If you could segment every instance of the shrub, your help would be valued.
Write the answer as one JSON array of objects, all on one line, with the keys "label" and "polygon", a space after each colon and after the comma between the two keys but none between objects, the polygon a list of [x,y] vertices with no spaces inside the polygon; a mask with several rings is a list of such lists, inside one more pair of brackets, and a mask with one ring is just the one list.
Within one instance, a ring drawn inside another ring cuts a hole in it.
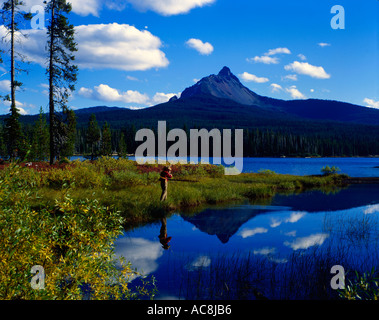
[{"label": "shrub", "polygon": [[339,168],[334,166],[330,167],[328,165],[324,167],[321,170],[321,172],[325,175],[330,175],[335,174],[341,171]]},{"label": "shrub", "polygon": [[[102,205],[96,200],[74,201],[67,193],[63,200],[56,202],[55,206],[34,210],[30,205],[32,198],[31,188],[27,183],[14,185],[12,179],[19,168],[13,167],[4,173],[0,183],[0,228],[1,232],[0,243],[0,298],[5,299],[21,299],[32,300],[45,299],[49,300],[74,299],[133,299],[145,296],[152,297],[155,293],[155,282],[142,282],[142,286],[130,289],[129,279],[137,273],[132,269],[130,264],[116,259],[114,252],[114,239],[122,233],[122,220],[118,212],[110,210]],[[31,279],[31,267],[39,264],[45,269],[45,290],[33,290],[30,283]]]}]

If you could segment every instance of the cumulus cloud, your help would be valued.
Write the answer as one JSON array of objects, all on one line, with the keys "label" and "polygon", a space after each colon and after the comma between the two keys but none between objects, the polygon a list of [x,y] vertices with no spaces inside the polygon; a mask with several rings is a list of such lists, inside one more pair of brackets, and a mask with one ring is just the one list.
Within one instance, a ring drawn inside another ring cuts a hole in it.
[{"label": "cumulus cloud", "polygon": [[181,94],[182,93],[165,93],[157,92],[152,99],[151,104],[155,105],[158,104],[164,103],[170,100],[172,97],[176,96],[179,98]]},{"label": "cumulus cloud", "polygon": [[379,101],[376,101],[372,99],[366,98],[362,101],[365,103],[367,107],[379,109]]},{"label": "cumulus cloud", "polygon": [[296,74],[290,74],[288,75],[287,75],[283,77],[282,76],[282,80],[288,80],[297,81],[298,79]]},{"label": "cumulus cloud", "polygon": [[[76,58],[75,62],[80,68],[95,69],[113,69],[127,71],[141,71],[156,68],[166,67],[169,63],[164,53],[160,49],[162,45],[161,40],[146,30],[139,30],[133,26],[122,24],[113,23],[111,24],[105,24],[83,25],[75,27],[76,33],[76,40],[78,43],[78,52],[75,54]],[[27,39],[24,39],[21,51],[27,56],[30,61],[37,63],[43,66],[46,64],[46,52],[40,48],[44,46],[46,39],[46,35],[44,30],[29,30],[23,32],[29,35]],[[0,36],[6,36],[6,30],[2,25],[0,28]]]},{"label": "cumulus cloud", "polygon": [[364,210],[364,214],[369,214],[378,213],[379,211],[379,204],[374,204],[376,205],[368,205]]},{"label": "cumulus cloud", "polygon": [[307,59],[305,55],[301,54],[298,54],[298,58],[299,56],[300,60],[305,61]]},{"label": "cumulus cloud", "polygon": [[0,90],[1,92],[5,92],[9,93],[11,88],[11,81],[7,80],[3,80],[1,81],[0,82]]},{"label": "cumulus cloud", "polygon": [[255,75],[245,72],[244,73],[239,75],[240,78],[245,81],[248,82],[264,83],[269,81],[269,79],[264,77],[258,77]]},{"label": "cumulus cloud", "polygon": [[[100,0],[72,0],[68,1],[72,4],[72,12],[82,16],[86,16],[91,15],[98,16],[102,6],[102,1]],[[30,11],[31,7],[35,6],[36,5],[44,6],[44,0],[24,0],[25,5],[24,5],[23,9],[26,11]],[[1,7],[4,2],[4,0],[0,0],[0,5]]]},{"label": "cumulus cloud", "polygon": [[139,272],[146,276],[154,272],[158,268],[158,264],[157,260],[163,255],[163,251],[159,242],[155,242],[151,241],[141,238],[128,238],[124,237],[117,240],[115,244],[115,252],[118,257],[123,257],[132,263],[133,267]]},{"label": "cumulus cloud", "polygon": [[323,67],[319,66],[314,66],[306,62],[304,62],[294,61],[293,63],[289,64],[284,67],[285,70],[290,71],[296,72],[296,73],[310,76],[314,78],[323,79],[329,79],[330,75],[326,73]]},{"label": "cumulus cloud", "polygon": [[331,46],[331,44],[323,42],[319,43],[318,42],[318,46],[323,47]]},{"label": "cumulus cloud", "polygon": [[149,10],[165,16],[169,16],[173,15],[184,14],[197,7],[202,7],[213,3],[217,0],[179,0],[181,1],[175,0],[125,0],[133,5],[137,9],[143,11],[147,11]]},{"label": "cumulus cloud", "polygon": [[270,64],[277,64],[279,63],[279,59],[277,57],[265,56],[254,56],[256,57],[246,59],[249,62],[259,63]]},{"label": "cumulus cloud", "polygon": [[304,95],[298,90],[296,86],[292,86],[290,87],[285,89],[287,93],[288,92],[290,94],[293,99],[304,99],[306,98],[305,95]]},{"label": "cumulus cloud", "polygon": [[279,62],[279,58],[272,56],[279,54],[291,54],[291,51],[287,48],[274,48],[276,49],[271,49],[262,56],[256,56],[252,58],[248,58],[247,61],[250,62],[258,63],[271,64],[278,64]]},{"label": "cumulus cloud", "polygon": [[86,98],[90,98],[96,100],[110,102],[134,103],[141,104],[148,104],[150,98],[146,94],[142,94],[138,91],[128,90],[124,92],[120,92],[120,91],[105,84],[100,84],[99,86],[95,86],[94,89],[84,88],[85,87],[80,88],[78,94]]},{"label": "cumulus cloud", "polygon": [[268,231],[268,229],[260,227],[259,227],[252,229],[246,228],[242,230],[241,231],[239,234],[242,238],[245,238],[253,236],[257,234],[267,233]]},{"label": "cumulus cloud", "polygon": [[280,84],[273,83],[270,85],[271,89],[271,90],[274,94],[274,92],[278,92],[282,90],[283,90],[282,86],[278,85]]},{"label": "cumulus cloud", "polygon": [[291,54],[291,51],[287,48],[278,48],[274,49],[270,49],[267,53],[265,53],[266,56],[270,56],[278,54]]},{"label": "cumulus cloud", "polygon": [[201,268],[206,268],[210,266],[211,264],[211,260],[209,256],[208,256],[200,255],[202,256],[198,256],[191,264],[187,265],[187,269],[190,271],[192,271]]},{"label": "cumulus cloud", "polygon": [[209,55],[214,51],[214,47],[208,42],[205,42],[205,43],[199,39],[190,38],[186,43],[187,46],[197,51],[202,55]]},{"label": "cumulus cloud", "polygon": [[[139,104],[149,106],[164,103],[170,100],[175,95],[179,97],[181,93],[166,93],[158,92],[151,98],[146,94],[141,93],[138,91],[131,90],[123,91],[113,88],[106,84],[101,84],[92,88],[81,87],[78,92],[78,95],[85,98],[90,99],[107,102],[119,102],[127,104]],[[140,109],[144,107],[131,107],[134,109]]]},{"label": "cumulus cloud", "polygon": [[256,250],[255,250],[252,252],[256,255],[265,255],[265,256],[274,254],[276,252],[276,248],[272,247],[272,248],[265,247],[267,248],[263,248]]},{"label": "cumulus cloud", "polygon": [[284,245],[291,247],[294,250],[304,249],[308,249],[310,247],[317,245],[322,245],[327,238],[328,238],[328,234],[322,233],[318,233],[320,234],[314,234],[307,237],[302,237],[295,240],[291,242],[286,241],[285,240]]},{"label": "cumulus cloud", "polygon": [[[98,17],[101,11],[104,6],[111,10],[122,11],[130,4],[139,11],[147,11],[149,10],[165,16],[175,15],[188,13],[190,11],[195,8],[210,5],[217,0],[138,0],[109,0],[105,1],[99,0],[70,0],[73,12],[79,15],[84,16],[92,15]],[[43,5],[44,0],[25,0],[25,11],[30,11],[30,8],[35,5]],[[0,5],[4,4],[4,0],[0,0]]]},{"label": "cumulus cloud", "polygon": [[297,222],[306,215],[306,212],[292,212],[289,217],[285,218],[271,218],[271,220],[270,227],[275,228],[282,224],[283,223],[295,223]]}]

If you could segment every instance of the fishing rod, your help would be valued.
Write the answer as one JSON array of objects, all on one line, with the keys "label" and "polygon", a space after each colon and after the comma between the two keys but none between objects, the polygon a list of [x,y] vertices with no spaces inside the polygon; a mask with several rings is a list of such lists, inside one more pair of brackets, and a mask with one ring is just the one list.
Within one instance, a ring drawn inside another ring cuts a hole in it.
[{"label": "fishing rod", "polygon": [[197,183],[200,181],[192,180],[184,180],[174,179],[170,179],[167,181],[182,182],[188,182],[193,183]]}]

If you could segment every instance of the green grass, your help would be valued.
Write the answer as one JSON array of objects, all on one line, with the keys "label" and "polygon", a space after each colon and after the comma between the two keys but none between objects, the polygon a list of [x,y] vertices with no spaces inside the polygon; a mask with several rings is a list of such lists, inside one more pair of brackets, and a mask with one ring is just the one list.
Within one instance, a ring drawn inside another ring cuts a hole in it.
[{"label": "green grass", "polygon": [[163,214],[167,214],[177,211],[192,210],[209,205],[254,201],[258,199],[270,199],[277,193],[297,193],[310,189],[319,189],[329,193],[339,187],[346,176],[342,175],[312,176],[297,176],[277,174],[271,171],[262,171],[258,173],[246,173],[234,176],[223,176],[223,167],[208,165],[178,165],[172,166],[174,179],[179,181],[170,181],[168,188],[168,200],[162,203],[159,201],[161,192],[159,180],[159,173],[163,166],[155,164],[138,166],[135,162],[123,159],[102,158],[96,161],[71,162],[64,168],[46,168],[39,171],[29,168],[19,168],[17,175],[37,191],[38,197],[32,205],[38,207],[54,204],[55,199],[62,199],[68,191],[72,198],[77,200],[90,199],[96,199],[102,204],[120,212],[125,221],[125,227],[131,227],[140,223],[154,221]]}]

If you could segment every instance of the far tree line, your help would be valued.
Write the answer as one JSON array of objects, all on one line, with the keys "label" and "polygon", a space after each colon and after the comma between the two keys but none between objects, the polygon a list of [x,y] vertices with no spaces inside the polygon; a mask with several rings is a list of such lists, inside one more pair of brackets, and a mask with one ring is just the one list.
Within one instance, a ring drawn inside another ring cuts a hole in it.
[{"label": "far tree line", "polygon": [[[46,14],[49,16],[46,34],[46,43],[41,43],[40,48],[46,47],[46,74],[48,82],[49,94],[48,102],[49,108],[49,135],[40,134],[40,139],[49,139],[49,160],[51,165],[64,154],[69,151],[65,150],[72,145],[73,119],[73,111],[68,108],[67,103],[71,92],[75,90],[75,84],[77,80],[78,68],[74,63],[77,47],[74,26],[69,23],[68,17],[71,10],[71,4],[63,0],[44,1]],[[32,152],[32,148],[28,144],[19,120],[20,115],[17,105],[16,95],[18,90],[22,87],[22,83],[18,80],[18,76],[25,71],[24,67],[28,57],[23,56],[18,49],[22,44],[22,38],[26,37],[20,29],[23,24],[32,19],[31,13],[25,13],[24,7],[25,3],[21,0],[8,0],[3,3],[0,16],[2,24],[7,29],[7,34],[2,41],[7,45],[7,49],[2,51],[0,58],[2,64],[5,59],[9,60],[10,88],[10,93],[2,98],[10,103],[10,112],[4,123],[2,139],[7,155],[12,159],[16,158],[22,159]],[[40,144],[45,148],[45,142]],[[39,122],[40,128],[44,126]]]}]

